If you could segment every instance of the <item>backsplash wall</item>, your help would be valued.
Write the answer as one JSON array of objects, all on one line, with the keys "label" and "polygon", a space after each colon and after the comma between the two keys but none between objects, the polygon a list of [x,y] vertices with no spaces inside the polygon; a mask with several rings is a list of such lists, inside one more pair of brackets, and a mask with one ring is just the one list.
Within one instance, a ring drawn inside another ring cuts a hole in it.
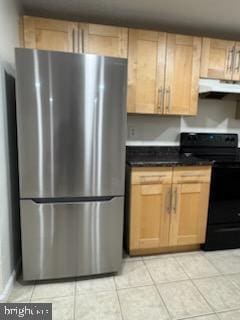
[{"label": "backsplash wall", "polygon": [[[128,134],[127,145],[179,145],[179,133],[184,131],[189,132],[208,132],[235,133],[239,134],[239,141],[240,139],[240,120],[235,120],[236,102],[232,101],[212,100],[199,100],[198,115],[189,117],[169,116],[159,116],[137,115],[128,115]],[[134,137],[129,136],[133,128],[135,133]]]}]

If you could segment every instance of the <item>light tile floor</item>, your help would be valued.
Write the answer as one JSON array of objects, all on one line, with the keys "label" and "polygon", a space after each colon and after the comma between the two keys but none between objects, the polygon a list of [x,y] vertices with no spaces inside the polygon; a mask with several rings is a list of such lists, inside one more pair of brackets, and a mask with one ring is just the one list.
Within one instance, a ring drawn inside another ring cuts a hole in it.
[{"label": "light tile floor", "polygon": [[16,282],[14,289],[9,298],[9,302],[48,302],[53,303],[53,320],[60,320],[175,320],[179,319],[198,320],[240,320],[240,249],[224,251],[169,254],[135,258],[125,257],[121,271],[118,275],[84,280],[78,278],[63,282],[61,281],[24,284],[20,281]]}]

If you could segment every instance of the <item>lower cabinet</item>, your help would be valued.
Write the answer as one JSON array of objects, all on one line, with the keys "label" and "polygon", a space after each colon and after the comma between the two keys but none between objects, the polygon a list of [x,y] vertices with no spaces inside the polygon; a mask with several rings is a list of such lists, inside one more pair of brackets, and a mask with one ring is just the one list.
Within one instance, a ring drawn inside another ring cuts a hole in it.
[{"label": "lower cabinet", "polygon": [[[141,184],[132,186],[131,196],[133,200],[131,207],[131,211],[133,214],[131,217],[131,248],[156,248],[168,245],[169,227],[169,220],[170,216],[165,213],[170,210],[169,206],[171,189],[171,184],[166,184],[159,183],[155,184]],[[137,215],[133,213],[137,211]]]},{"label": "lower cabinet", "polygon": [[182,245],[191,245],[204,243],[205,239],[207,216],[208,207],[209,189],[209,183],[195,183],[173,184],[173,205],[171,213],[171,219],[169,241],[169,245],[175,246]]},{"label": "lower cabinet", "polygon": [[192,246],[199,245],[205,241],[208,207],[210,183],[211,168],[206,166],[199,167],[149,168],[132,168],[129,173],[130,175],[127,198],[128,204],[128,208],[126,216],[128,220],[128,250],[131,255],[138,254],[164,252],[171,251],[171,249],[183,249]]}]

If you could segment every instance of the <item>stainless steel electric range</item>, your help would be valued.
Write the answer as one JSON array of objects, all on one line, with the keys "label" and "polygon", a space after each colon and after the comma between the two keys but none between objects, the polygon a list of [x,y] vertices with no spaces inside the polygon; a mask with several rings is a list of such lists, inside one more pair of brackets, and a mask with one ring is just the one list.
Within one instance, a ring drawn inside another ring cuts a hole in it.
[{"label": "stainless steel electric range", "polygon": [[189,155],[193,155],[200,158],[213,161],[213,165],[211,183],[207,232],[206,241],[202,248],[207,251],[221,249],[240,248],[240,152],[238,148],[238,134],[208,133],[181,133],[180,144],[180,152]]}]

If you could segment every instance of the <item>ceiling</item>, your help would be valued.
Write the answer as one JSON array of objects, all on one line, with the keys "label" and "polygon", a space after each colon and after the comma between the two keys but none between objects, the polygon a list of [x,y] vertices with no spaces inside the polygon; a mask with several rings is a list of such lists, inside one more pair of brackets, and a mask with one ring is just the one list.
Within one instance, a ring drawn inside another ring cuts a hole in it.
[{"label": "ceiling", "polygon": [[21,0],[25,14],[47,17],[100,23],[120,25],[124,25],[132,27],[153,28],[159,28],[166,31],[223,37],[240,39],[240,0],[134,0]]}]

